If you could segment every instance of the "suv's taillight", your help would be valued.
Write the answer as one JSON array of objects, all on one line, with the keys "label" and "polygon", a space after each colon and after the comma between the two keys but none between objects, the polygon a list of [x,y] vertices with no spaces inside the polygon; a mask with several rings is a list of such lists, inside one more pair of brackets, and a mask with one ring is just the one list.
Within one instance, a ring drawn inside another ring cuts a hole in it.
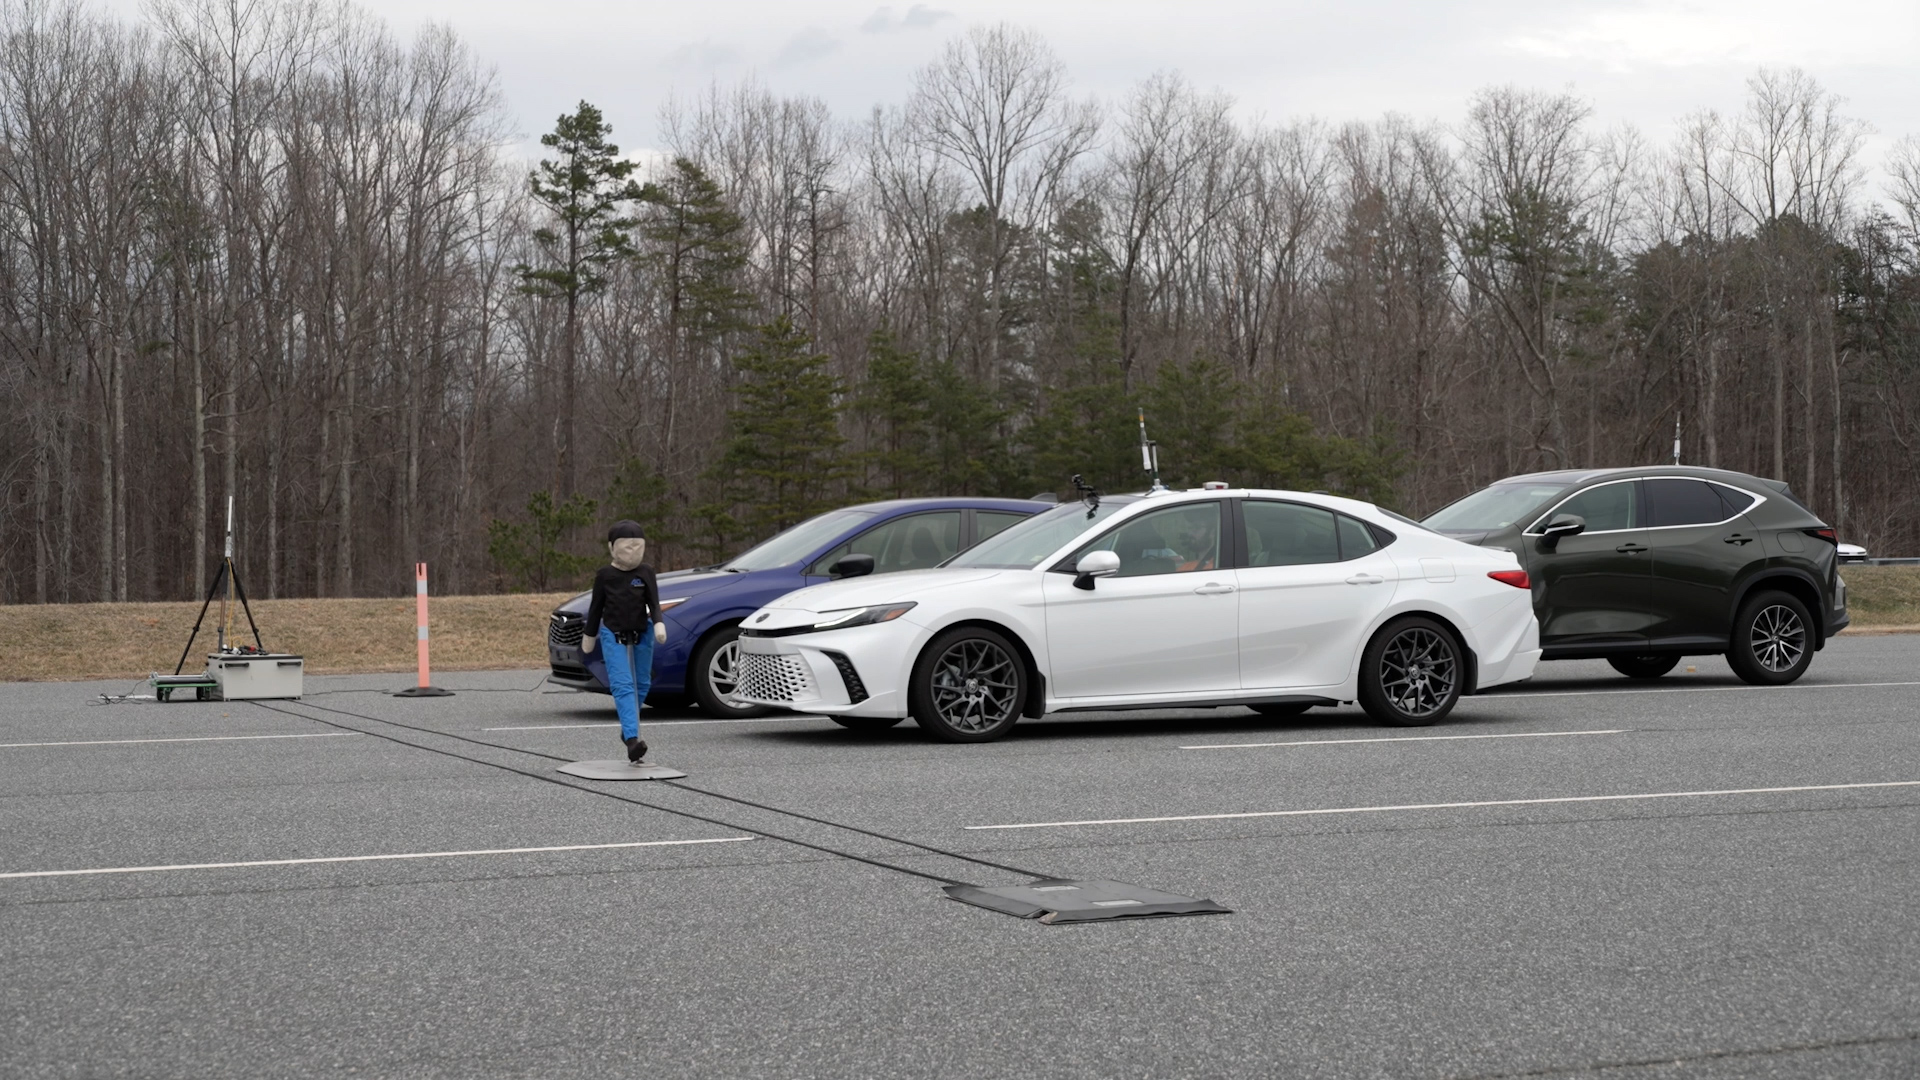
[{"label": "suv's taillight", "polygon": [[1838,545],[1837,530],[1829,527],[1803,529],[1806,535]]},{"label": "suv's taillight", "polygon": [[1530,589],[1530,579],[1528,573],[1523,570],[1504,570],[1489,572],[1488,575],[1491,579],[1522,589]]}]

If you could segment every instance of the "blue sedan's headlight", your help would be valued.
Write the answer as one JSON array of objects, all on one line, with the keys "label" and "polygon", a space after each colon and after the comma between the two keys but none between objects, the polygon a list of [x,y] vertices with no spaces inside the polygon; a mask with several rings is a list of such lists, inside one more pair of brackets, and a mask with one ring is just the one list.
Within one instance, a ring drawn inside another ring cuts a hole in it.
[{"label": "blue sedan's headlight", "polygon": [[664,599],[659,602],[659,611],[664,612],[687,602],[690,597],[679,597],[681,598]]},{"label": "blue sedan's headlight", "polygon": [[892,621],[917,605],[913,602],[872,606],[822,612],[823,618],[812,626],[814,630],[836,629]]}]

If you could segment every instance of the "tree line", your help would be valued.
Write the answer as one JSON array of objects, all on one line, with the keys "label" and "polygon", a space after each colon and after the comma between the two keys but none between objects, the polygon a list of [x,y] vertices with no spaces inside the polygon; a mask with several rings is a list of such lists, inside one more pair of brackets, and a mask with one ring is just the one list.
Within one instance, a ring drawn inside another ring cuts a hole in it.
[{"label": "tree line", "polygon": [[1065,491],[1075,472],[1108,491],[1144,486],[1135,441],[1143,412],[1172,486],[1209,480],[1342,491],[1415,515],[1518,471],[1685,460],[1782,478],[1847,536],[1880,551],[1920,552],[1920,141],[1902,139],[1884,162],[1863,159],[1866,128],[1804,71],[1758,71],[1738,114],[1688,114],[1667,146],[1598,125],[1580,98],[1507,86],[1480,91],[1452,124],[1237,120],[1231,98],[1162,72],[1110,102],[1081,98],[1044,40],[1008,25],[956,34],[898,101],[853,118],[747,81],[671,102],[659,119],[661,155],[622,154],[612,120],[584,101],[544,134],[537,164],[517,158],[491,72],[444,26],[404,42],[359,8],[297,0],[162,0],[131,24],[63,0],[0,0],[0,396],[13,419],[0,433],[0,602],[187,598],[208,587],[228,494],[236,498],[238,559],[258,595],[377,595],[404,591],[414,560],[432,563],[439,592],[568,586],[594,558],[599,525],[622,515],[645,521],[662,564],[714,561],[811,513],[860,498]]}]

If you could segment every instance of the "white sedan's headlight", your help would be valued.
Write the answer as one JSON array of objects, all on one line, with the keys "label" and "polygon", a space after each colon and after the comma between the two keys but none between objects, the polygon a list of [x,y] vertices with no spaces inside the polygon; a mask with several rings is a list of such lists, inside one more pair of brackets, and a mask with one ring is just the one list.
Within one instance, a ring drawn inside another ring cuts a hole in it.
[{"label": "white sedan's headlight", "polygon": [[892,621],[917,605],[913,602],[870,606],[821,612],[821,620],[812,625],[814,630],[836,629]]}]

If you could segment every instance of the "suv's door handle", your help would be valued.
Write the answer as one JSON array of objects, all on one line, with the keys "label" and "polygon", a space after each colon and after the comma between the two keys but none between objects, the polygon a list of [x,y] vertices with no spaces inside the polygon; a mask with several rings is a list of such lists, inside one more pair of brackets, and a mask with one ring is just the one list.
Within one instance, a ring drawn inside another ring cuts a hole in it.
[{"label": "suv's door handle", "polygon": [[1637,554],[1649,549],[1645,546],[1630,542],[1616,548],[1616,553]]},{"label": "suv's door handle", "polygon": [[1384,583],[1385,579],[1382,577],[1362,572],[1345,579],[1348,584],[1359,585],[1370,585]]},{"label": "suv's door handle", "polygon": [[1752,537],[1741,534],[1734,534],[1724,538],[1723,542],[1738,545],[1744,545],[1753,541]]},{"label": "suv's door handle", "polygon": [[1215,595],[1232,593],[1236,590],[1234,585],[1209,582],[1193,590],[1196,595]]}]

